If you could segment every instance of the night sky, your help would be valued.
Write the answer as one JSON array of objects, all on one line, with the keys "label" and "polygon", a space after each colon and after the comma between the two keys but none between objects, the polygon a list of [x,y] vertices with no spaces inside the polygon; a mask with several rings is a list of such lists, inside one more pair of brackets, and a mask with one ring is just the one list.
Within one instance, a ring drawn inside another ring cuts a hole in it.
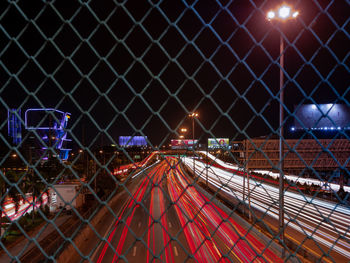
[{"label": "night sky", "polygon": [[[196,127],[196,136],[204,142],[207,137],[225,137],[235,140],[250,137],[263,136],[275,133],[278,126],[279,66],[279,39],[281,32],[286,42],[285,61],[285,105],[292,114],[296,105],[307,103],[338,103],[350,105],[350,72],[349,68],[350,30],[350,5],[348,0],[321,0],[287,1],[300,11],[300,16],[295,20],[281,25],[267,21],[265,17],[266,12],[283,1],[243,0],[210,0],[188,1],[173,0],[155,1],[137,0],[115,1],[110,0],[82,1],[0,1],[0,124],[3,131],[6,127],[6,108],[50,107],[72,113],[70,136],[73,140],[72,147],[83,141],[82,133],[85,129],[84,145],[116,143],[121,135],[147,135],[152,145],[169,144],[169,139],[176,138],[180,127],[191,129],[191,121],[187,115],[194,110],[200,114]],[[293,119],[286,111],[287,125],[291,125]],[[106,133],[103,139],[98,135]]]}]

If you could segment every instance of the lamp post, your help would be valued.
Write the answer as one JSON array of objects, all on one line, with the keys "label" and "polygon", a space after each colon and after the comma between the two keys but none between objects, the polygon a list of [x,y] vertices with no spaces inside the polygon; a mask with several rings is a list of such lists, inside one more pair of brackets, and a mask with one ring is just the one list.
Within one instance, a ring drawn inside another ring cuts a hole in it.
[{"label": "lamp post", "polygon": [[192,138],[193,152],[194,156],[193,154],[193,171],[195,176],[195,146],[194,137],[195,133],[194,128],[195,128],[194,123],[194,119],[197,118],[198,118],[199,114],[194,112],[189,115],[189,117],[193,118],[192,119]]},{"label": "lamp post", "polygon": [[181,128],[180,131],[182,134],[179,135],[180,140],[181,139],[184,139],[185,136],[183,134],[187,132],[187,128]]},{"label": "lamp post", "polygon": [[[283,247],[284,239],[284,178],[283,167],[284,169],[283,160],[283,141],[284,131],[283,124],[284,116],[283,112],[284,96],[284,88],[283,90],[284,82],[284,72],[283,74],[284,66],[284,41],[282,33],[280,33],[280,62],[279,60],[280,68],[280,75],[279,88],[280,92],[279,113],[279,227],[280,241]],[[267,19],[270,21],[275,20],[282,23],[288,20],[296,18],[299,15],[299,11],[294,10],[290,5],[284,4],[274,10],[270,10],[267,14]],[[284,250],[282,247],[282,257],[284,257]]]}]

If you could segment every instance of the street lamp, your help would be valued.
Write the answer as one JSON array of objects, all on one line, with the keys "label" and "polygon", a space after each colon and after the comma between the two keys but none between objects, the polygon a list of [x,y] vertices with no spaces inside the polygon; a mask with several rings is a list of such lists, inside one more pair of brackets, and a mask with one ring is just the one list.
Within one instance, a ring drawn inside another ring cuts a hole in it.
[{"label": "street lamp", "polygon": [[[280,34],[280,83],[279,87],[280,91],[279,114],[279,226],[280,240],[283,247],[284,237],[284,190],[283,157],[283,138],[284,134],[283,123],[284,116],[283,112],[284,96],[284,91],[283,87],[284,83],[284,72],[283,74],[284,66],[284,42],[282,34]],[[286,4],[283,4],[274,10],[270,10],[267,14],[267,19],[270,21],[275,20],[279,22],[284,22],[289,20],[294,19],[299,15],[299,11],[295,10],[290,6]],[[282,257],[284,257],[284,250],[282,247]]]},{"label": "street lamp", "polygon": [[192,118],[192,137],[193,141],[192,139],[193,151],[194,155],[193,156],[193,170],[195,176],[195,149],[194,134],[195,134],[194,127],[194,119],[197,118],[198,118],[199,114],[194,112],[188,115],[190,116],[188,117]]},{"label": "street lamp", "polygon": [[267,15],[267,19],[270,21],[272,20],[287,21],[287,20],[296,18],[299,14],[299,11],[295,10],[290,6],[286,4],[283,4],[274,10],[272,10],[268,11]]},{"label": "street lamp", "polygon": [[[187,132],[187,128],[181,128],[180,131],[182,133],[186,133]],[[182,134],[180,134],[179,137],[180,139],[184,139],[184,135]]]},{"label": "street lamp", "polygon": [[193,113],[188,116],[192,118],[192,134],[193,136],[192,135],[193,139],[193,146],[194,144],[194,119],[197,118],[198,118],[199,114],[197,113]]}]

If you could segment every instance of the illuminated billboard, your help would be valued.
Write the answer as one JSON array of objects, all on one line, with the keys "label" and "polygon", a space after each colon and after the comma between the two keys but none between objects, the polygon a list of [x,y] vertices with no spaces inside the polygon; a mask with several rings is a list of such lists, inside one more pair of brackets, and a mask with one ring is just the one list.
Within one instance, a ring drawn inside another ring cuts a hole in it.
[{"label": "illuminated billboard", "polygon": [[142,147],[147,146],[147,136],[119,136],[119,145],[122,147]]},{"label": "illuminated billboard", "polygon": [[40,108],[38,109],[30,109],[26,110],[25,115],[25,128],[28,130],[45,130],[49,129],[60,130],[65,129],[71,114],[70,113],[51,108]]},{"label": "illuminated billboard", "polygon": [[323,130],[333,130],[350,129],[350,107],[346,105],[342,104],[306,104],[302,105],[296,110],[295,115],[296,116],[294,122],[296,126],[291,129],[300,129]]},{"label": "illuminated billboard", "polygon": [[229,146],[229,139],[227,138],[208,138],[208,148],[228,148]]},{"label": "illuminated billboard", "polygon": [[194,140],[183,139],[185,140],[178,139],[175,139],[171,140],[171,148],[174,149],[186,149],[193,148],[193,141],[196,145],[198,142],[198,140]]}]

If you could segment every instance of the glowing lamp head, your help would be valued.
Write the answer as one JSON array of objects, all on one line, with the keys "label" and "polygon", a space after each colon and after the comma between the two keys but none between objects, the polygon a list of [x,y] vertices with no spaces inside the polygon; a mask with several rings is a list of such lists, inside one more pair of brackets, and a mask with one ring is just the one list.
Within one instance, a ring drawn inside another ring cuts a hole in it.
[{"label": "glowing lamp head", "polygon": [[275,12],[273,11],[269,11],[267,14],[267,19],[270,20],[275,18]]},{"label": "glowing lamp head", "polygon": [[288,5],[284,4],[283,5],[274,10],[270,10],[267,14],[267,16],[266,16],[268,20],[282,20],[282,21],[290,19],[295,18],[299,15],[299,11],[294,10],[293,8]]},{"label": "glowing lamp head", "polygon": [[296,18],[299,14],[299,12],[297,11],[293,13],[292,16],[294,18]]},{"label": "glowing lamp head", "polygon": [[290,15],[291,11],[291,8],[287,6],[283,6],[279,8],[278,13],[279,18],[283,19],[287,19]]}]

